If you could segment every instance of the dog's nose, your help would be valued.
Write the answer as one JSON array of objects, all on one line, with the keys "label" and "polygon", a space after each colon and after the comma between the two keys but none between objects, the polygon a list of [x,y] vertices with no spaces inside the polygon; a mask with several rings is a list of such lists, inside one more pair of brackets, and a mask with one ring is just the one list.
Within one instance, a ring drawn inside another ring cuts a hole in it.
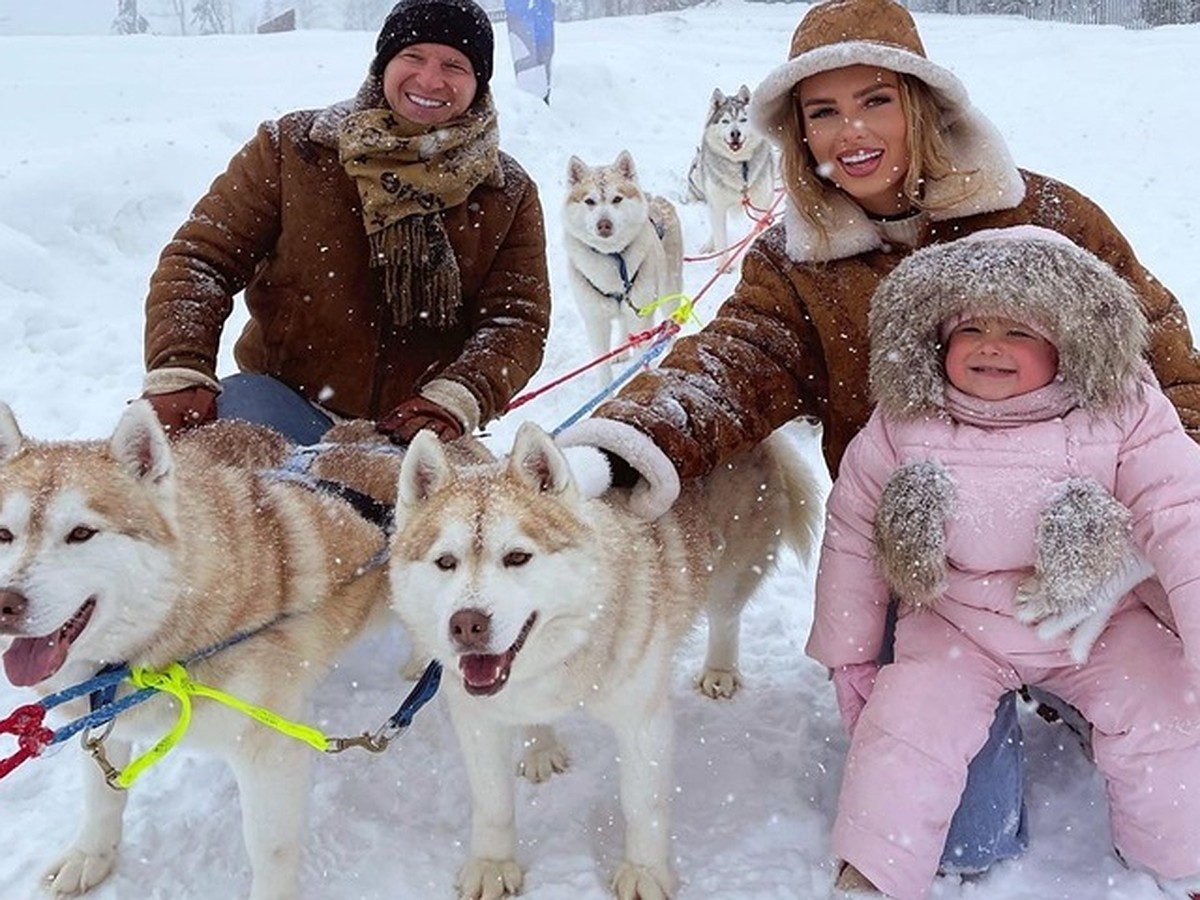
[{"label": "dog's nose", "polygon": [[15,625],[23,615],[28,605],[28,599],[22,594],[12,589],[0,589],[0,625]]},{"label": "dog's nose", "polygon": [[451,617],[449,624],[451,640],[462,650],[475,651],[486,649],[490,641],[490,615],[478,609],[468,609],[455,612]]},{"label": "dog's nose", "polygon": [[614,228],[612,220],[606,218],[602,218],[596,222],[596,229],[600,237],[610,237]]}]

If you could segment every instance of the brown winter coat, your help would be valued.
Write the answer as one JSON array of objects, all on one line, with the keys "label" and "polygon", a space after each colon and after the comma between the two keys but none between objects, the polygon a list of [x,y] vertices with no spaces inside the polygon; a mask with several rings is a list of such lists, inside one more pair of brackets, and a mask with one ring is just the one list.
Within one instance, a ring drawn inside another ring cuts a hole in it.
[{"label": "brown winter coat", "polygon": [[264,125],[217,179],[164,250],[151,280],[145,331],[145,363],[152,376],[155,369],[194,370],[198,381],[214,378],[221,330],[243,288],[250,318],[234,349],[241,370],[272,375],[338,415],[377,419],[435,376],[463,386],[475,400],[479,423],[496,417],[540,366],[550,318],[550,297],[542,212],[535,185],[518,163],[501,153],[504,187],[477,186],[464,203],[443,212],[445,227],[459,263],[464,298],[458,325],[448,330],[393,326],[377,271],[368,269],[368,247],[357,189],[337,159],[336,125],[352,106],[343,104],[320,111],[300,111]]},{"label": "brown winter coat", "polygon": [[[797,262],[788,256],[785,225],[777,224],[756,241],[744,260],[741,280],[716,317],[701,333],[680,340],[658,369],[639,376],[614,399],[597,409],[597,416],[621,421],[650,436],[674,463],[682,477],[699,476],[796,416],[813,416],[824,424],[824,455],[833,476],[849,441],[865,424],[873,407],[868,389],[868,308],[875,287],[910,251],[903,247],[881,248],[826,262]],[[1031,223],[1059,231],[1107,262],[1134,286],[1151,326],[1149,361],[1191,436],[1200,440],[1200,359],[1194,351],[1184,312],[1175,297],[1141,266],[1124,238],[1099,207],[1068,185],[1024,171],[1025,196],[1014,208],[931,222],[920,246],[944,242],[978,230]]]}]

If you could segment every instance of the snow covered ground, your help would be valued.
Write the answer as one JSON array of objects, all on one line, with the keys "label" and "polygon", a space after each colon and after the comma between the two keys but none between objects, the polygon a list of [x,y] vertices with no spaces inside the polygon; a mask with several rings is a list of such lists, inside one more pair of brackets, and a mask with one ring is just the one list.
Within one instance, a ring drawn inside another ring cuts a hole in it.
[{"label": "snow covered ground", "polygon": [[[206,186],[262,119],[352,95],[367,67],[374,33],[306,32],[258,37],[0,37],[0,355],[0,393],[29,435],[50,438],[107,436],[125,402],[140,392],[142,300],[158,252]],[[1177,26],[1146,31],[1027,22],[1017,18],[919,15],[928,52],[962,76],[976,102],[1008,137],[1019,164],[1063,178],[1101,203],[1153,271],[1177,293],[1195,322],[1200,301],[1198,190],[1187,159],[1198,135],[1194,85],[1200,82],[1200,26]],[[688,688],[703,653],[699,636],[682,649],[675,692],[678,728],[673,832],[681,899],[808,900],[829,895],[828,836],[846,744],[823,671],[801,654],[810,619],[811,573],[789,558],[759,595],[744,622],[744,691],[730,703],[704,700]],[[499,39],[495,84],[504,147],[524,163],[543,189],[556,308],[541,384],[589,359],[570,298],[559,234],[567,158],[604,163],[629,148],[647,189],[679,199],[711,91],[755,84],[782,58],[804,5],[718,1],[691,11],[559,25],[551,106],[515,89],[506,41]],[[304,863],[305,897],[447,899],[469,835],[464,769],[444,709],[435,701],[387,754],[319,759]],[[1032,846],[1026,856],[973,881],[940,880],[932,895],[943,900],[1150,900],[1163,896],[1148,877],[1124,870],[1111,852],[1102,784],[1064,730],[1028,718],[1027,739]],[[120,868],[93,896],[114,898],[226,898],[244,894],[249,884],[233,778],[219,764],[177,751],[133,787]],[[519,785],[518,806],[529,900],[602,899],[622,848],[613,741],[603,729],[583,719],[563,723],[574,768],[543,786]],[[35,898],[40,870],[73,835],[83,754],[73,742],[0,781],[0,895]],[[332,735],[375,728],[408,688],[395,677],[407,644],[397,629],[362,641],[320,689],[311,721]],[[500,450],[524,417],[553,428],[589,397],[596,384],[585,376],[530,403],[493,429]],[[706,235],[705,213],[693,204],[681,207],[687,251],[695,254]],[[713,263],[691,263],[684,276],[693,293],[713,275]],[[705,319],[734,282],[728,275],[699,304]],[[29,697],[0,684],[0,717]],[[223,375],[234,370],[227,351],[242,319],[229,326]]]}]

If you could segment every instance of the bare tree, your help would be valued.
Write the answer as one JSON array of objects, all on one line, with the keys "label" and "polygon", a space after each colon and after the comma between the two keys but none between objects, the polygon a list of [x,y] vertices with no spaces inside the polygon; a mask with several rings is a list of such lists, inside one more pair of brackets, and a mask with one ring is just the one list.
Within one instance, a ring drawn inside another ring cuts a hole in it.
[{"label": "bare tree", "polygon": [[118,10],[117,15],[112,24],[112,31],[116,34],[135,34],[148,32],[149,26],[148,21],[138,13],[137,0],[118,0]]},{"label": "bare tree", "polygon": [[192,10],[192,19],[200,35],[225,33],[226,28],[224,7],[220,0],[195,0]]}]

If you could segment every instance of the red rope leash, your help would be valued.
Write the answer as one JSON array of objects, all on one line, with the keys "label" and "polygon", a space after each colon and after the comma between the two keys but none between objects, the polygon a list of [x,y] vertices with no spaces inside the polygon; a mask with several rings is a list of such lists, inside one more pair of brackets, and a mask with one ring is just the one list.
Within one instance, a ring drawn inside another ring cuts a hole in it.
[{"label": "red rope leash", "polygon": [[[779,189],[771,206],[766,210],[760,211],[743,196],[742,205],[754,224],[749,233],[725,250],[698,257],[684,257],[684,262],[706,261],[729,254],[727,258],[696,294],[694,298],[686,303],[690,311],[721,276],[730,271],[733,264],[749,244],[773,222],[775,210],[783,196],[783,191]],[[505,413],[514,410],[608,360],[654,339],[670,327],[677,331],[680,325],[669,318],[656,327],[630,335],[626,342],[578,367],[573,369],[537,388],[513,398],[504,408]]]},{"label": "red rope leash", "polygon": [[7,758],[0,760],[0,778],[2,778],[28,759],[40,755],[41,751],[54,740],[54,732],[42,724],[47,710],[39,704],[31,704],[18,707],[11,715],[0,721],[0,734],[14,734],[17,738],[18,750]]}]

